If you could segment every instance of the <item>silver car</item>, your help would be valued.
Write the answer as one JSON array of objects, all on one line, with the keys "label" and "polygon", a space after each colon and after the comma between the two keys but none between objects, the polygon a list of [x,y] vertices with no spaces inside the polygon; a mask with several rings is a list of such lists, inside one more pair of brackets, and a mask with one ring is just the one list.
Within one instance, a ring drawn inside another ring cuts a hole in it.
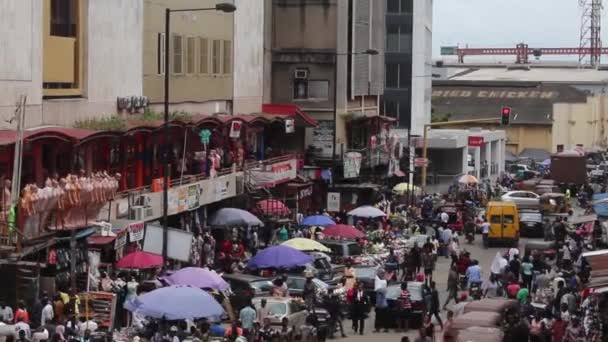
[{"label": "silver car", "polygon": [[509,191],[501,196],[501,201],[506,202],[515,202],[519,210],[520,209],[524,208],[535,209],[539,209],[539,201],[540,197],[538,194],[528,191]]}]

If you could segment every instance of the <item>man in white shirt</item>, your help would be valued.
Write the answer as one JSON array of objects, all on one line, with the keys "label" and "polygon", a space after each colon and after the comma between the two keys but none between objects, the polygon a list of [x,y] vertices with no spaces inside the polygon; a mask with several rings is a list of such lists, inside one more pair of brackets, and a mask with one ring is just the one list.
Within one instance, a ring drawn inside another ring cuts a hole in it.
[{"label": "man in white shirt", "polygon": [[9,324],[13,322],[14,318],[14,314],[12,308],[8,305],[5,304],[7,303],[2,303],[1,305],[0,303],[1,312],[2,316],[1,317],[2,321]]},{"label": "man in white shirt", "polygon": [[41,315],[41,326],[44,326],[52,321],[54,317],[54,311],[50,300],[47,300],[44,307],[43,307]]},{"label": "man in white shirt", "polygon": [[442,223],[444,227],[447,227],[447,225],[449,221],[449,215],[445,212],[441,212],[440,217]]},{"label": "man in white shirt", "polygon": [[25,333],[26,338],[28,338],[28,340],[31,336],[31,330],[29,324],[28,324],[24,322],[23,321],[21,317],[18,320],[18,321],[14,326],[17,336],[19,335],[19,331],[24,331]]},{"label": "man in white shirt", "polygon": [[489,223],[482,219],[481,229],[482,231],[482,239],[484,248],[488,249],[488,239],[490,227],[490,223]]}]

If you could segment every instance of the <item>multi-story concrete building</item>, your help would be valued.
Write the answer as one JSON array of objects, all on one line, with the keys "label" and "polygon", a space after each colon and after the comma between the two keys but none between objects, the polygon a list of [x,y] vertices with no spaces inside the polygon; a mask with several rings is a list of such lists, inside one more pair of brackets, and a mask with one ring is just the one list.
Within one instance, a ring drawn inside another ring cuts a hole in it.
[{"label": "multi-story concrete building", "polygon": [[27,95],[26,127],[46,125],[58,125],[69,126],[77,121],[114,115],[117,111],[117,97],[142,96],[142,60],[143,0],[124,1],[120,0],[8,0],[0,2],[0,61],[0,119],[0,128],[15,128],[15,122],[6,122],[14,115],[15,105],[20,95]]},{"label": "multi-story concrete building", "polygon": [[[267,60],[271,69],[271,101],[275,103],[293,103],[319,122],[317,128],[308,128],[303,136],[293,143],[302,146],[314,146],[322,156],[331,158],[333,150],[338,156],[350,146],[346,126],[347,121],[379,113],[379,99],[384,87],[384,13],[385,1],[339,0],[273,0],[268,12],[272,25],[268,36],[272,53]],[[378,50],[378,55],[357,54],[369,49]],[[337,108],[334,112],[334,101]]]},{"label": "multi-story concrete building", "polygon": [[411,128],[412,135],[421,135],[424,124],[430,122],[431,105],[430,100],[432,57],[432,0],[387,0],[386,15],[386,44],[385,61],[386,65],[385,88],[383,98],[383,113],[397,119],[398,128]]}]

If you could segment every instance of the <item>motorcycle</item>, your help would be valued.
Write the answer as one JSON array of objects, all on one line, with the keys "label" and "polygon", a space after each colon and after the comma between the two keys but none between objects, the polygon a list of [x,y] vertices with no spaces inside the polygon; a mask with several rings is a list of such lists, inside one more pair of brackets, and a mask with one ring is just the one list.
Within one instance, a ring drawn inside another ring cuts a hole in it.
[{"label": "motorcycle", "polygon": [[477,282],[472,282],[469,289],[469,296],[475,300],[480,300],[482,296],[481,285],[481,283]]}]

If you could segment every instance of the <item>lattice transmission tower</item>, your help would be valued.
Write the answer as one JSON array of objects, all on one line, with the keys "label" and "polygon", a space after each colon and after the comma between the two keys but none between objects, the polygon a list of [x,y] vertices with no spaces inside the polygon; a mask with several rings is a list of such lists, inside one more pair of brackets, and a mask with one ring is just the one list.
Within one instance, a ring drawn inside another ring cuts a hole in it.
[{"label": "lattice transmission tower", "polygon": [[601,34],[601,16],[603,8],[602,0],[578,0],[582,11],[580,35],[579,65],[590,65],[593,67],[597,67],[600,63],[602,49]]}]

